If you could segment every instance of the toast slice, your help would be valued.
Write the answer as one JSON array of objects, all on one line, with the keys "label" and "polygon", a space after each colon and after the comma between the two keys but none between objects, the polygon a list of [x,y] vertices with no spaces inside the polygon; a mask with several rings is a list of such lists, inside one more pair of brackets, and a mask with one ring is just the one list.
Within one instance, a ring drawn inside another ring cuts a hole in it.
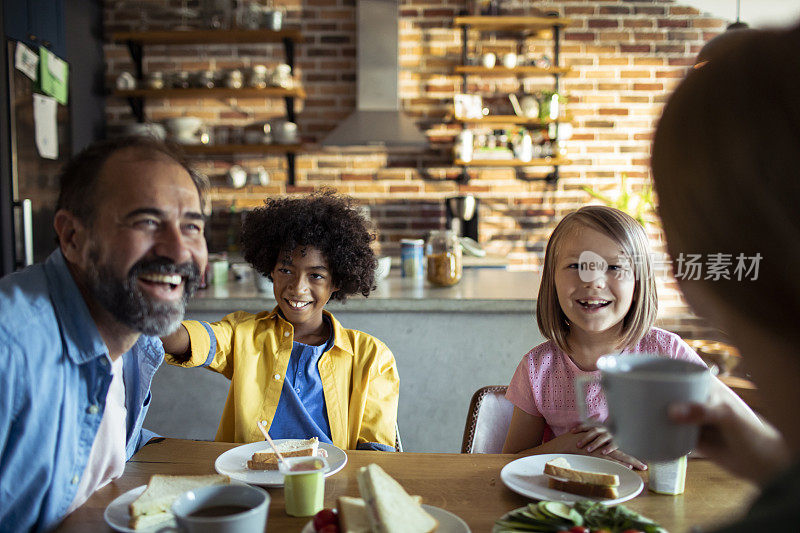
[{"label": "toast slice", "polygon": [[401,485],[375,463],[359,469],[357,477],[360,493],[364,500],[367,508],[371,531],[375,533],[430,533],[438,527],[438,521],[425,511],[417,501],[405,491]]},{"label": "toast slice", "polygon": [[129,505],[130,527],[134,529],[149,527],[172,518],[170,508],[173,502],[183,493],[194,489],[207,486],[229,484],[231,479],[227,476],[218,474],[193,476],[167,475],[156,474],[151,477],[146,489],[140,496]]},{"label": "toast slice", "polygon": [[548,478],[548,487],[557,490],[573,494],[591,497],[600,498],[614,499],[618,497],[618,488],[613,486],[600,485],[571,481],[565,481],[558,479]]},{"label": "toast slice", "polygon": [[[319,450],[319,441],[316,436],[306,440],[297,440],[279,443],[276,445],[279,452],[285,457],[315,456],[324,450]],[[251,459],[247,461],[247,468],[253,470],[278,470],[278,457],[273,451],[255,452]]]},{"label": "toast slice", "polygon": [[567,459],[562,457],[559,457],[545,463],[544,470],[544,474],[564,480],[597,485],[608,486],[619,486],[619,477],[615,474],[602,473],[573,469]]},{"label": "toast slice", "polygon": [[371,533],[371,528],[366,505],[363,499],[345,496],[340,496],[337,501],[337,509],[339,520],[339,527],[340,533]]},{"label": "toast slice", "polygon": [[562,457],[558,457],[544,464],[544,473],[548,478],[548,487],[557,490],[590,497],[614,499],[618,497],[619,475],[579,470],[573,469],[567,459]]}]

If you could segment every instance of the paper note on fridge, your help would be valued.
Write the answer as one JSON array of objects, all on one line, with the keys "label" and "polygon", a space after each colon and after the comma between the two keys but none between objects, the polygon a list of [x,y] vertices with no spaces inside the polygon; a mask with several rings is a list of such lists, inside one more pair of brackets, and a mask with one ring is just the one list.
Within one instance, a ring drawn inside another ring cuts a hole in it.
[{"label": "paper note on fridge", "polygon": [[38,151],[41,157],[48,159],[58,159],[58,153],[57,110],[57,101],[53,98],[36,93],[33,93],[33,111],[35,127],[35,140]]},{"label": "paper note on fridge", "polygon": [[15,53],[15,67],[22,72],[32,80],[35,81],[38,79],[38,74],[37,69],[39,61],[39,56],[22,42],[17,42]]},{"label": "paper note on fridge", "polygon": [[39,51],[40,57],[40,85],[43,92],[48,95],[54,97],[57,101],[63,105],[67,105],[68,83],[68,73],[69,69],[67,63],[50,52],[45,47],[40,47]]}]

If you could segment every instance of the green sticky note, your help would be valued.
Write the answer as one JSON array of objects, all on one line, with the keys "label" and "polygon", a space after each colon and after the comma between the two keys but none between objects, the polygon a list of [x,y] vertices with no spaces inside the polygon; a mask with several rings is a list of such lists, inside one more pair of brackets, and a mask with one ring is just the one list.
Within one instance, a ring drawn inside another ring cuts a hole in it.
[{"label": "green sticky note", "polygon": [[40,67],[40,89],[46,94],[56,99],[61,105],[67,105],[68,83],[68,64],[45,48],[41,46],[39,49],[40,59],[39,63]]}]

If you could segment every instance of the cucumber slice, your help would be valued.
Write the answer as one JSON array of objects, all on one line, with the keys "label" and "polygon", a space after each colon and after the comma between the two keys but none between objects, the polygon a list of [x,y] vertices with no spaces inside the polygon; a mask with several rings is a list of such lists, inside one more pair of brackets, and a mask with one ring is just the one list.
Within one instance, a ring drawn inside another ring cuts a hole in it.
[{"label": "cucumber slice", "polygon": [[542,501],[537,505],[540,511],[547,516],[573,522],[572,508],[563,502],[549,501]]}]

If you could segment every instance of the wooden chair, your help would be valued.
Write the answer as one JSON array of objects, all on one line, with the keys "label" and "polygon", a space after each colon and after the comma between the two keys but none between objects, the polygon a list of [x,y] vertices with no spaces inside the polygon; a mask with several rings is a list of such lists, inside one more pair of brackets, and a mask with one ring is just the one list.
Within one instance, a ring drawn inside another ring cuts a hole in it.
[{"label": "wooden chair", "polygon": [[477,390],[472,397],[468,413],[462,441],[461,453],[501,453],[512,417],[514,405],[504,397],[508,386],[486,386]]}]

